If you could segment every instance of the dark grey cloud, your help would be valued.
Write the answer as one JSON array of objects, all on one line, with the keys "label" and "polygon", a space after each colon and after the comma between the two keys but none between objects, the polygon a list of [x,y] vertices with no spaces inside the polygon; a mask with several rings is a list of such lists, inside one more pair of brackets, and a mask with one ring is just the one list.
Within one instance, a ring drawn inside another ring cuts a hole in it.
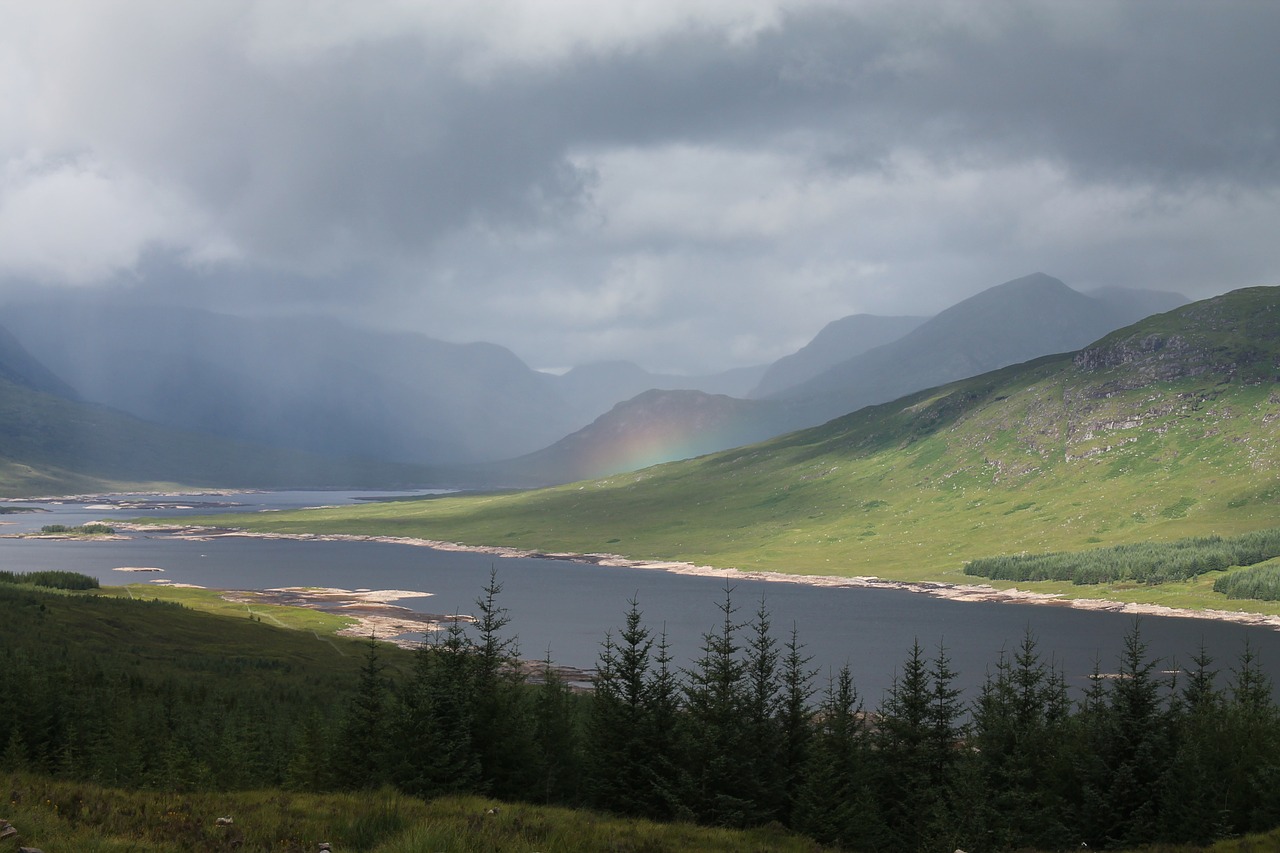
[{"label": "dark grey cloud", "polygon": [[59,286],[106,286],[237,311],[327,311],[453,339],[482,338],[507,344],[539,367],[624,356],[656,369],[712,369],[778,357],[845,312],[930,312],[1007,279],[1042,269],[1076,286],[1160,287],[1200,296],[1239,286],[1280,282],[1280,112],[1279,5],[1259,2],[1165,3],[719,2],[647,4],[628,18],[608,4],[488,0],[463,15],[447,3],[323,4],[254,0],[192,6],[125,0],[109,8],[71,1],[13,7],[0,52],[0,214],[0,277]]}]

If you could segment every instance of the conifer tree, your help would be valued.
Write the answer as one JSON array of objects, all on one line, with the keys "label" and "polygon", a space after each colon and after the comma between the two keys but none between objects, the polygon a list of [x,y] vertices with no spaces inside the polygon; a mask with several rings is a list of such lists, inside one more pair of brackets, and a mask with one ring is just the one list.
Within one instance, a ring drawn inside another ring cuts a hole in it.
[{"label": "conifer tree", "polygon": [[1225,711],[1223,694],[1216,686],[1217,671],[1212,668],[1213,661],[1203,643],[1192,660],[1194,667],[1184,671],[1187,680],[1173,711],[1172,756],[1162,782],[1161,798],[1162,814],[1160,821],[1161,835],[1168,840],[1204,844],[1229,833],[1230,817],[1222,796],[1227,785],[1228,767],[1224,762],[1228,755],[1224,724]]},{"label": "conifer tree", "polygon": [[1160,681],[1155,677],[1157,662],[1147,656],[1147,644],[1141,640],[1139,622],[1126,636],[1118,678],[1113,682],[1111,700],[1116,722],[1116,758],[1118,762],[1113,797],[1127,813],[1128,827],[1121,840],[1130,845],[1151,842],[1159,836],[1158,822],[1160,782],[1170,757],[1169,718],[1162,706]]},{"label": "conifer tree", "polygon": [[1111,772],[1108,753],[1113,723],[1113,713],[1107,702],[1106,680],[1102,672],[1100,659],[1095,658],[1087,690],[1076,715],[1071,719],[1070,728],[1072,735],[1071,753],[1075,756],[1074,773],[1076,785],[1072,811],[1076,832],[1082,842],[1096,848],[1105,846],[1117,822],[1114,805],[1110,798]]},{"label": "conifer tree", "polygon": [[534,790],[536,799],[544,802],[569,803],[576,801],[579,788],[581,761],[576,703],[569,687],[556,670],[549,649],[542,665],[541,680],[534,699],[533,732],[537,758],[537,785]]},{"label": "conifer tree", "polygon": [[19,728],[15,725],[10,727],[9,736],[3,754],[0,754],[0,768],[14,772],[21,772],[29,769],[29,763],[27,746]]},{"label": "conifer tree", "polygon": [[655,660],[652,633],[644,623],[637,598],[630,599],[624,625],[616,639],[610,634],[605,637],[597,665],[588,723],[590,782],[590,799],[596,806],[618,812],[660,819],[671,816],[679,776],[674,770],[675,687],[664,637]]},{"label": "conifer tree", "polygon": [[1246,638],[1245,646],[1232,675],[1224,721],[1226,726],[1224,750],[1229,757],[1229,770],[1224,783],[1225,807],[1231,817],[1232,830],[1237,832],[1265,830],[1280,823],[1280,715],[1273,701],[1271,683],[1260,667],[1256,652]]},{"label": "conifer tree", "polygon": [[752,801],[752,822],[763,823],[780,818],[785,814],[787,777],[784,762],[784,743],[780,717],[782,706],[778,643],[771,633],[771,625],[765,600],[762,595],[755,617],[748,630],[743,671],[744,678],[742,727],[743,749],[741,757],[744,784],[743,797]]},{"label": "conifer tree", "polygon": [[932,757],[930,752],[931,734],[930,702],[932,698],[927,665],[922,648],[916,639],[900,673],[895,677],[880,709],[876,740],[878,777],[875,784],[889,836],[887,842],[890,849],[912,851],[921,850],[926,836],[924,822],[928,820],[933,793],[931,781]]},{"label": "conifer tree", "polygon": [[333,736],[325,720],[317,713],[313,713],[306,718],[290,751],[285,777],[285,786],[292,790],[315,792],[328,790],[334,785],[332,756],[333,748]]},{"label": "conifer tree", "polygon": [[853,849],[875,849],[883,845],[883,831],[870,788],[869,743],[860,701],[847,663],[835,677],[831,678],[816,716],[816,728],[810,741],[809,753],[798,788],[792,824],[793,828],[821,842]]},{"label": "conifer tree", "polygon": [[691,806],[700,820],[717,825],[745,827],[758,819],[750,797],[751,789],[742,760],[746,743],[742,722],[746,704],[745,665],[741,657],[737,634],[740,626],[735,622],[731,587],[726,587],[724,600],[719,606],[722,616],[720,629],[704,634],[701,654],[686,675],[684,723],[686,727]]},{"label": "conifer tree", "polygon": [[778,721],[781,732],[781,754],[779,764],[783,795],[780,820],[789,826],[804,778],[804,770],[813,733],[813,713],[809,705],[816,689],[813,683],[816,671],[809,667],[813,656],[804,654],[803,646],[800,642],[797,628],[794,622],[782,658],[780,677],[781,684]]},{"label": "conifer tree", "polygon": [[336,775],[341,786],[349,788],[374,788],[387,781],[388,733],[388,689],[376,637],[371,635],[367,644],[365,659],[360,671],[355,694],[350,700],[343,723],[337,751],[339,758]]},{"label": "conifer tree", "polygon": [[442,634],[415,649],[412,676],[404,692],[397,727],[397,758],[395,772],[397,786],[409,793],[424,797],[458,793],[477,793],[483,790],[479,753],[474,744],[473,647],[460,620],[453,620]]},{"label": "conifer tree", "polygon": [[675,669],[664,625],[657,639],[646,689],[647,707],[647,769],[653,817],[664,820],[685,819],[690,813],[683,799],[690,787],[687,774],[681,765],[681,759],[688,753],[682,738],[681,716],[683,712],[681,701],[681,686]]},{"label": "conifer tree", "polygon": [[489,581],[476,602],[478,613],[475,624],[476,638],[472,655],[474,711],[472,743],[479,757],[481,772],[493,795],[500,798],[516,798],[532,784],[531,774],[536,762],[533,741],[532,720],[524,678],[520,664],[518,638],[502,633],[510,622],[509,612],[497,600],[502,588],[497,580],[496,571],[491,569]]},{"label": "conifer tree", "polygon": [[1052,849],[1069,845],[1072,835],[1066,823],[1067,805],[1063,792],[1070,790],[1070,765],[1065,748],[1065,726],[1069,711],[1065,683],[1039,657],[1034,636],[1028,631],[1012,658],[1001,652],[994,676],[989,675],[973,710],[973,736],[982,784],[980,816],[983,846],[999,849],[1034,846]]}]

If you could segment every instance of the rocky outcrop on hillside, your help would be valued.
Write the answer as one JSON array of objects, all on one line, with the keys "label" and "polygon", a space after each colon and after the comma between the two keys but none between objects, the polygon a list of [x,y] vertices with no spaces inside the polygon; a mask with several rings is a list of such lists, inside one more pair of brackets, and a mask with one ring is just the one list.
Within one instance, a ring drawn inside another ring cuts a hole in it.
[{"label": "rocky outcrop on hillside", "polygon": [[1211,368],[1205,352],[1196,350],[1181,334],[1149,334],[1133,336],[1112,342],[1106,341],[1082,350],[1072,359],[1077,368],[1088,371],[1099,371],[1128,365],[1134,384],[1130,387],[1137,387],[1150,381],[1175,379],[1185,376],[1203,374]]},{"label": "rocky outcrop on hillside", "polygon": [[1078,352],[1073,360],[1076,367],[1089,373],[1123,368],[1105,388],[1112,389],[1133,389],[1153,382],[1214,375],[1227,382],[1238,378],[1251,382],[1280,380],[1280,287],[1242,289],[1144,321],[1112,334]]}]

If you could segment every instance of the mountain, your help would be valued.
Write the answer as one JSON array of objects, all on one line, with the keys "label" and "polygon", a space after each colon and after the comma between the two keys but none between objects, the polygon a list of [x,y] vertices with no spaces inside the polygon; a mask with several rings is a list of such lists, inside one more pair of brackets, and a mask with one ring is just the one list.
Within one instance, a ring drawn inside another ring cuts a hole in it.
[{"label": "mountain", "polygon": [[[355,533],[374,528],[451,541],[587,553],[605,551],[643,560],[683,560],[707,565],[811,574],[963,581],[964,561],[995,554],[1056,551],[1275,528],[1280,503],[1280,287],[1243,289],[1145,319],[1071,353],[1046,356],[872,406],[819,426],[757,444],[604,480],[499,497],[463,498],[310,515],[306,529]],[[254,526],[287,523],[284,516]]]},{"label": "mountain", "polygon": [[869,350],[896,340],[925,322],[929,318],[910,316],[883,316],[860,314],[845,317],[828,324],[804,347],[795,353],[782,358],[770,365],[748,396],[759,398],[781,393],[787,389],[812,379],[832,367]]},{"label": "mountain", "polygon": [[73,399],[77,396],[74,390],[51,371],[42,363],[33,357],[6,328],[0,326],[0,379],[19,387]]},{"label": "mountain", "polygon": [[774,404],[688,390],[652,390],[620,403],[586,427],[537,452],[513,460],[484,467],[494,481],[509,485],[549,485],[610,475],[762,440],[784,429],[785,414]]},{"label": "mountain", "polygon": [[591,421],[620,403],[651,389],[674,391],[688,390],[742,397],[759,381],[766,366],[741,368],[718,374],[698,376],[684,376],[652,373],[631,362],[623,361],[603,361],[575,367],[563,374],[552,378],[552,386],[571,409],[585,422]]},{"label": "mountain", "polygon": [[532,370],[507,349],[489,343],[452,344],[413,334],[372,332],[319,317],[251,319],[189,309],[83,300],[72,304],[32,303],[9,306],[4,314],[26,347],[84,398],[159,424],[211,433],[231,439],[299,449],[330,456],[358,456],[393,461],[451,464],[510,457],[546,446],[587,422],[572,412],[544,375]]},{"label": "mountain", "polygon": [[[585,365],[558,377],[534,371],[507,349],[487,343],[453,344],[414,334],[369,331],[318,317],[249,319],[199,310],[86,298],[77,300],[10,305],[3,315],[21,340],[0,340],[0,374],[25,387],[99,403],[154,423],[235,440],[334,456],[456,467],[548,451],[533,468],[557,480],[570,472],[595,471],[591,459],[625,459],[638,435],[592,423],[616,404],[654,388],[740,396],[814,373],[831,360],[900,334],[920,318],[850,317],[829,325],[804,350],[771,366],[698,377],[653,374],[625,361]],[[670,397],[660,411],[673,422],[660,428],[656,409],[644,422],[644,431],[667,434],[672,454],[682,447],[704,452],[819,422],[865,404],[1056,349],[1069,349],[1118,325],[1118,316],[1148,306],[1139,292],[1113,290],[1093,300],[1046,276],[1030,276],[967,300],[889,343],[860,353],[797,385],[771,393],[772,406],[706,406],[694,396]],[[717,427],[698,440],[679,438],[713,409]],[[548,450],[557,441],[584,427],[595,437]],[[583,459],[571,463],[569,447],[577,447]],[[612,436],[619,446],[606,450],[603,436]]]},{"label": "mountain", "polygon": [[[579,432],[527,457],[486,467],[485,476],[505,485],[548,485],[623,471],[628,459],[651,464],[688,458],[812,426],[865,406],[924,388],[1049,353],[1070,350],[1145,315],[1144,311],[1186,302],[1180,295],[1114,288],[1089,298],[1048,275],[1036,274],[993,287],[931,318],[855,315],[830,323],[806,348],[770,366],[756,388],[785,387],[751,406],[720,401],[712,405],[698,395],[645,395],[615,409]],[[637,387],[657,378],[627,363],[608,363],[566,373],[583,387],[594,384],[603,392]],[[821,365],[860,347],[862,353],[821,371]],[[818,374],[796,385],[785,386],[789,378]],[[571,399],[582,391],[565,391]],[[703,424],[702,435],[692,434]]]},{"label": "mountain", "polygon": [[984,372],[1046,354],[1073,350],[1116,328],[1138,319],[1127,305],[1113,304],[1078,293],[1056,278],[1037,273],[990,288],[943,311],[900,338],[835,365],[814,378],[771,395],[770,399],[785,400],[806,411],[809,423],[816,424],[867,405],[888,401],[907,393]]},{"label": "mountain", "polygon": [[147,423],[104,406],[82,402],[74,390],[28,352],[6,328],[0,327],[0,496],[64,494],[175,485],[219,487],[353,486],[421,485],[440,480],[440,473],[410,466],[355,460],[338,460],[292,450],[227,441],[209,435]]},{"label": "mountain", "polygon": [[102,406],[70,400],[0,379],[0,495],[23,496],[130,490],[173,486],[233,488],[366,487],[420,486],[440,481],[438,473],[417,467],[364,460],[338,460],[292,450],[259,446],[148,423]]}]

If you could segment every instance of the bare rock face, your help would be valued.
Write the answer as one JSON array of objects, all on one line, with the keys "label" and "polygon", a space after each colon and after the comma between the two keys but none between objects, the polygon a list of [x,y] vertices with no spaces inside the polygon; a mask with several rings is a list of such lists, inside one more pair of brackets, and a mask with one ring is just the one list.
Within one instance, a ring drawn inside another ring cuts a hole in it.
[{"label": "bare rock face", "polygon": [[1124,366],[1134,375],[1135,386],[1151,381],[1170,380],[1207,372],[1212,366],[1206,352],[1199,351],[1179,334],[1166,335],[1154,333],[1113,341],[1109,339],[1097,345],[1083,349],[1072,359],[1077,368],[1092,372],[1101,371]]},{"label": "bare rock face", "polygon": [[1111,373],[1103,380],[1114,389],[1133,389],[1148,383],[1209,375],[1220,381],[1275,382],[1280,376],[1280,288],[1249,288],[1206,300],[1118,331],[1079,351],[1072,360],[1077,368],[1088,373]]}]

